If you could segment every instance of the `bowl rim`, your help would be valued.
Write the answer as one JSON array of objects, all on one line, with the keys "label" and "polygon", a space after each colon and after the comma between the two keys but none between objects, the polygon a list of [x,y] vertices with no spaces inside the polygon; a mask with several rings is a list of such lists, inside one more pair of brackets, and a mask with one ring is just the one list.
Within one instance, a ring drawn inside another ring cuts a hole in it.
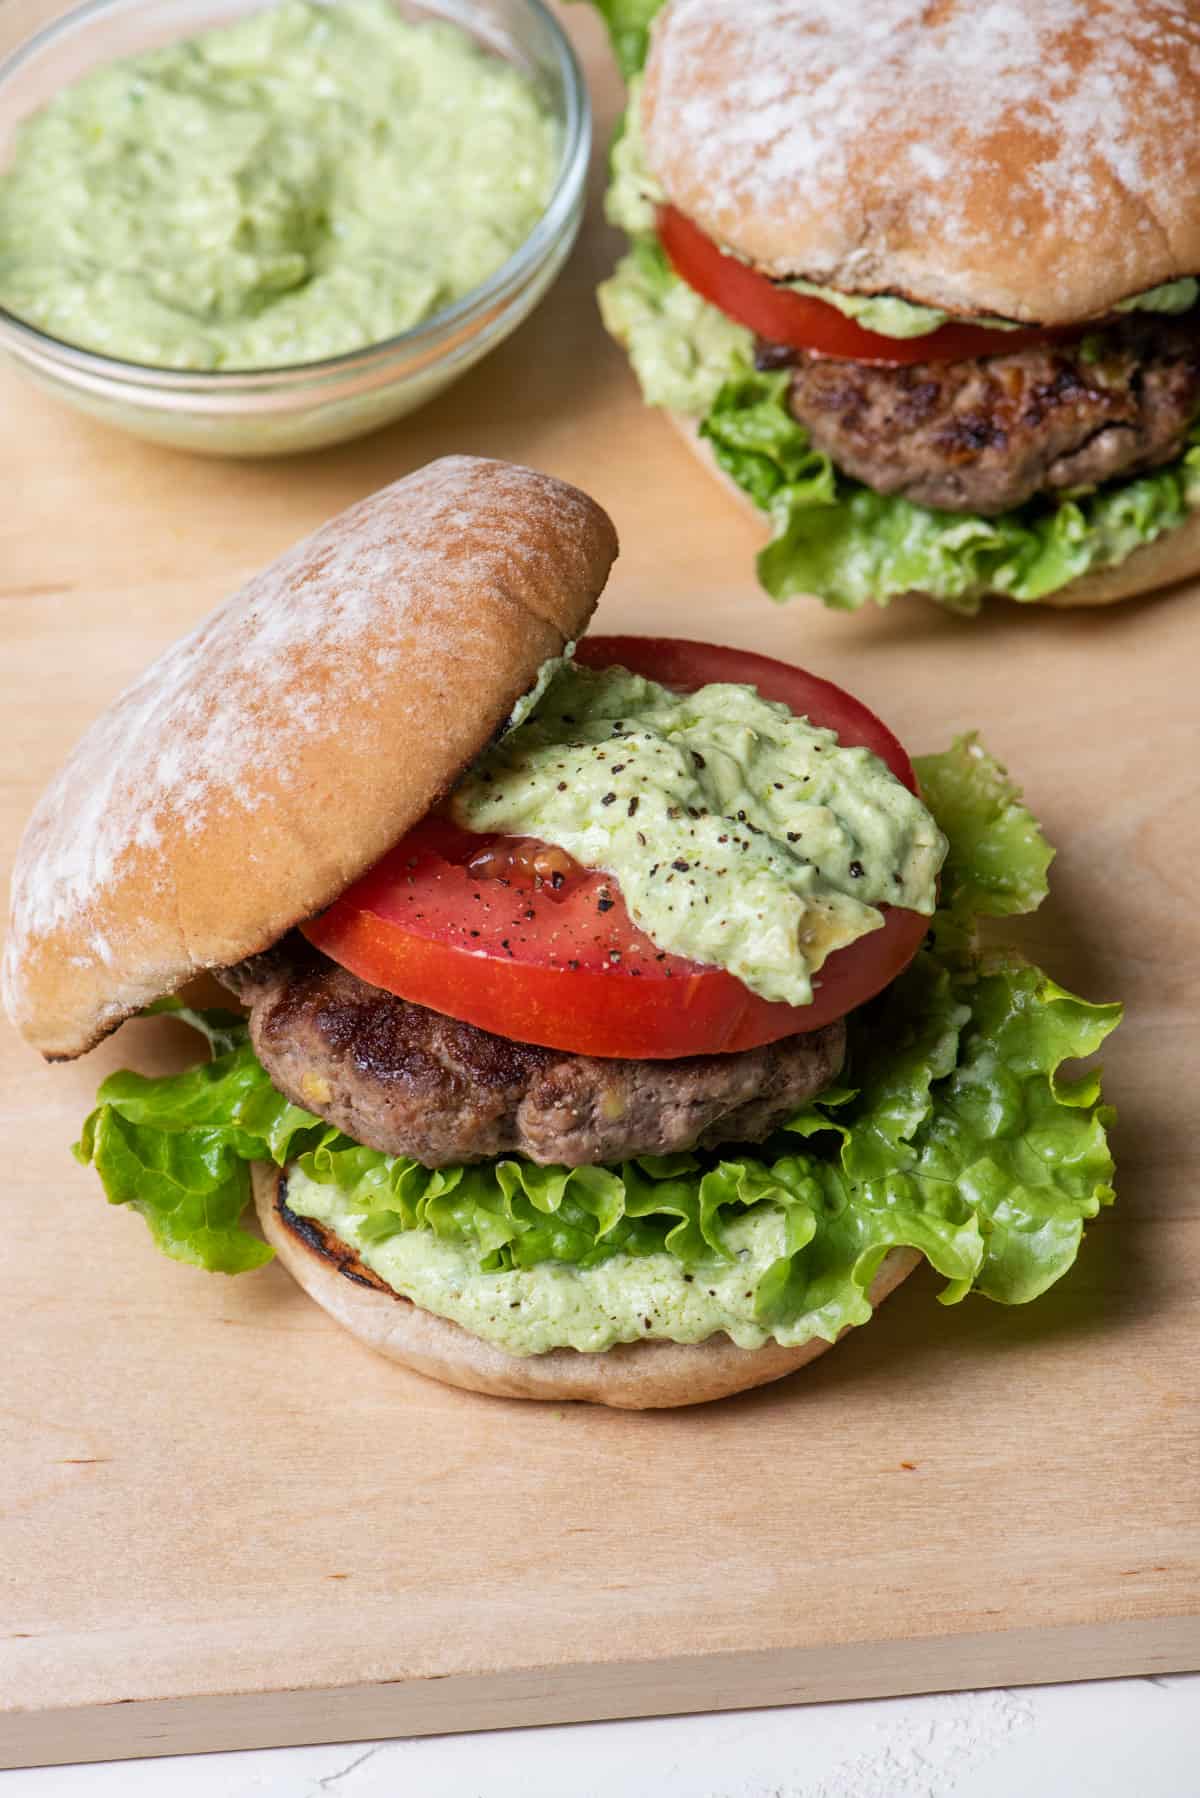
[{"label": "bowl rim", "polygon": [[[571,40],[544,0],[519,0],[547,29],[565,99],[564,135],[554,186],[534,229],[488,279],[458,300],[398,334],[331,357],[259,368],[176,370],[111,356],[59,338],[0,306],[0,347],[74,369],[83,375],[163,392],[221,394],[261,391],[366,372],[409,351],[425,366],[435,360],[440,340],[456,327],[503,309],[552,252],[564,231],[569,230],[586,181],[592,144],[592,113],[590,93]],[[63,35],[109,10],[121,0],[83,0],[24,39],[0,63],[0,89],[28,60]],[[460,15],[471,11],[471,0],[450,0],[449,10]],[[247,10],[267,10],[273,0],[262,0],[262,7]]]}]

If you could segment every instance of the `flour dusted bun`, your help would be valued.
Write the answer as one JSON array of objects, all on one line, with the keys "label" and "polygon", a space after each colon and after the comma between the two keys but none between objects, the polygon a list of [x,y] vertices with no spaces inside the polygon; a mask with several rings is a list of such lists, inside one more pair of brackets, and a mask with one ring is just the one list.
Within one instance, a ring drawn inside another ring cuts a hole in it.
[{"label": "flour dusted bun", "polygon": [[537,472],[493,461],[456,456],[436,462],[354,505],[280,558],[164,655],[94,723],[36,807],[17,855],[3,973],[5,1007],[26,1038],[51,1059],[78,1056],[132,1013],[202,970],[236,963],[332,901],[427,811],[492,737],[545,662],[585,629],[618,548],[607,514],[577,489]]},{"label": "flour dusted bun", "polygon": [[948,0],[922,7],[905,0],[758,0],[671,0],[656,21],[642,94],[647,161],[671,201],[715,239],[773,276],[799,276],[850,292],[896,294],[958,312],[1061,325],[1104,313],[1117,301],[1200,269],[1200,11],[1181,0]]},{"label": "flour dusted bun", "polygon": [[[1105,605],[1170,587],[1200,573],[1200,511],[1153,542],[1138,548],[1120,564],[1083,576],[1037,603],[1062,609]],[[738,502],[766,531],[766,516],[746,492],[718,465],[708,441],[700,436],[697,420],[687,415],[670,413],[666,414],[698,458]],[[935,596],[917,591],[910,597],[931,598]],[[1010,600],[1010,596],[996,594],[990,597]]]},{"label": "flour dusted bun", "polygon": [[[255,1202],[263,1233],[288,1271],[311,1298],[370,1348],[416,1372],[461,1388],[504,1397],[599,1403],[626,1409],[662,1408],[709,1402],[793,1373],[832,1346],[819,1338],[789,1349],[773,1343],[757,1350],[740,1349],[722,1334],[696,1346],[654,1341],[622,1344],[596,1355],[565,1349],[524,1357],[511,1355],[392,1292],[358,1262],[337,1236],[308,1220],[286,1221],[279,1209],[281,1173],[258,1164],[252,1169]],[[886,1257],[870,1289],[870,1302],[878,1306],[922,1259],[915,1249],[895,1249]]]}]

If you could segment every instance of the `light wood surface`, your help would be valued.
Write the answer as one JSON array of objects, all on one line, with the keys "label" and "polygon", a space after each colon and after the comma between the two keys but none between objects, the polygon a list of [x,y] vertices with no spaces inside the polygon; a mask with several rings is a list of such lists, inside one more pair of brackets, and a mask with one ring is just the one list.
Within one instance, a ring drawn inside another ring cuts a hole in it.
[{"label": "light wood surface", "polygon": [[[581,483],[613,512],[624,542],[600,628],[706,636],[802,662],[859,692],[918,750],[973,725],[1018,775],[1060,849],[1050,904],[1020,936],[1067,985],[1130,1007],[1107,1058],[1109,1093],[1119,1105],[1120,1204],[1093,1228],[1077,1270],[1032,1308],[938,1307],[928,1271],[913,1275],[875,1321],[796,1379],[696,1412],[638,1415],[480,1399],[409,1376],[357,1347],[274,1267],[231,1282],[165,1262],[137,1217],[111,1211],[67,1152],[102,1074],[123,1063],[152,1071],[188,1057],[184,1033],[162,1021],[132,1025],[81,1064],[45,1068],[5,1030],[0,1048],[3,1196],[0,1520],[0,1765],[535,1722],[1200,1667],[1200,1191],[1197,1180],[1197,704],[1200,610],[1192,592],[1085,616],[1000,609],[972,625],[914,603],[860,619],[769,603],[750,577],[757,532],[660,419],[643,410],[622,359],[604,340],[590,296],[615,247],[594,211],[585,240],[552,298],[509,346],[427,413],[358,445],[276,465],[194,461],[84,424],[5,374],[0,580],[4,739],[0,840],[6,860],[32,798],[87,721],[147,660],[262,562],[349,501],[445,450],[525,459]],[[617,90],[589,12],[565,12],[594,74],[603,137]]]}]

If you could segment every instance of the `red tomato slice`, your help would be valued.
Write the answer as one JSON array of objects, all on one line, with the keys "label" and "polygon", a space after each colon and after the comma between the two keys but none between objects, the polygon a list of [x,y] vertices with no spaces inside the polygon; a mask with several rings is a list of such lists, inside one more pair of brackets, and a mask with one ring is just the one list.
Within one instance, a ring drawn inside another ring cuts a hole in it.
[{"label": "red tomato slice", "polygon": [[[813,1003],[800,1007],[763,1000],[729,972],[662,952],[631,920],[615,879],[580,868],[556,849],[542,865],[559,870],[543,879],[533,865],[543,847],[526,839],[475,836],[439,814],[426,819],[303,931],[317,948],[371,984],[509,1039],[601,1057],[652,1059],[735,1052],[829,1023],[884,989],[912,959],[929,924],[919,913],[885,909],[885,926],[831,956],[815,980]],[[832,684],[766,657],[674,639],[599,637],[581,642],[576,658],[590,668],[619,665],[683,691],[721,680],[743,683],[836,731],[842,744],[868,746],[911,790],[917,790],[911,763],[895,737],[866,707]],[[467,865],[483,858],[493,864],[485,875]]]},{"label": "red tomato slice", "polygon": [[789,291],[722,250],[685,215],[667,205],[658,214],[658,236],[676,272],[698,293],[767,342],[781,344],[827,357],[888,366],[963,360],[1015,351],[1046,342],[1080,335],[1079,331],[1033,328],[1000,333],[981,326],[950,324],[914,339],[897,339],[865,329],[823,300]]}]

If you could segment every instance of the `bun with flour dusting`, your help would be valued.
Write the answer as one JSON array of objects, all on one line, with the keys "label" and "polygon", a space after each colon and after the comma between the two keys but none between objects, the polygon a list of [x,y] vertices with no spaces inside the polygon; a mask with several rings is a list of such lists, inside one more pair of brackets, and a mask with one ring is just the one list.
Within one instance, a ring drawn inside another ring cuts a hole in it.
[{"label": "bun with flour dusting", "polygon": [[948,312],[1062,327],[1105,314],[1119,302],[1200,270],[1200,133],[1194,127],[1200,92],[1200,21],[1194,8],[1174,0],[1014,0],[987,9],[970,0],[916,6],[909,0],[864,0],[852,7],[802,0],[745,5],[733,0],[672,0],[659,15],[646,65],[641,105],[646,158],[670,202],[725,248],[773,279],[805,278],[852,295],[897,294]]},{"label": "bun with flour dusting", "polygon": [[16,861],[3,972],[6,1009],[28,1040],[50,1059],[78,1056],[148,1003],[203,971],[240,962],[328,904],[431,808],[504,721],[544,664],[585,629],[617,549],[611,521],[590,499],[560,480],[499,462],[456,456],[432,464],[351,507],[281,557],[155,662],[93,725],[42,797],[27,827]]},{"label": "bun with flour dusting", "polygon": [[1182,579],[1200,567],[1200,485],[1188,457],[1200,435],[1200,212],[1192,201],[1200,182],[1200,14],[1175,0],[1023,0],[982,8],[966,0],[923,6],[888,0],[839,7],[822,0],[666,0],[634,62],[629,121],[616,156],[610,212],[638,244],[600,293],[607,324],[628,349],[648,400],[686,418],[704,453],[772,523],[759,575],[777,599],[808,591],[843,609],[917,592],[969,613],[990,595],[1068,605],[1105,603]]}]

